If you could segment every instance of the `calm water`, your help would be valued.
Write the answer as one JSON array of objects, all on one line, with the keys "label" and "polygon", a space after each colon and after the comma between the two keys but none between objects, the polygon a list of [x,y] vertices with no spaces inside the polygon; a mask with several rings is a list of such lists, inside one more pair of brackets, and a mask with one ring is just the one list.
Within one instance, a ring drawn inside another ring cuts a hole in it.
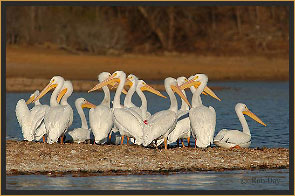
[{"label": "calm water", "polygon": [[280,170],[273,170],[237,171],[213,172],[201,172],[185,174],[161,175],[140,175],[118,176],[103,176],[81,177],[73,177],[69,175],[62,177],[52,177],[35,175],[13,176],[7,177],[7,183],[6,188],[9,190],[15,190],[19,189],[34,190],[46,189],[55,190],[86,190],[149,190],[228,190],[289,190],[289,170],[282,169]]},{"label": "calm water", "polygon": [[[238,171],[216,172],[201,172],[190,174],[177,174],[165,176],[160,175],[128,176],[113,176],[81,177],[77,178],[69,176],[55,178],[44,176],[13,176],[7,177],[7,188],[10,189],[127,189],[163,189],[288,189],[288,174],[289,170],[261,170],[257,171]],[[289,147],[289,86],[287,82],[210,82],[208,86],[218,86],[225,87],[226,89],[215,92],[222,101],[220,102],[210,97],[202,96],[203,104],[207,106],[212,105],[215,109],[217,114],[216,133],[223,128],[241,129],[241,125],[234,110],[236,103],[240,102],[246,104],[250,110],[258,116],[268,126],[265,127],[248,117],[246,117],[252,136],[252,142],[251,147]],[[22,140],[22,134],[15,115],[15,106],[18,100],[22,98],[26,100],[30,97],[30,93],[7,93],[6,98],[6,139],[13,139]],[[95,104],[99,104],[103,98],[102,92],[85,93],[81,92],[75,92],[68,100],[74,111],[74,120],[70,130],[81,126],[81,122],[74,106],[74,102],[77,98],[82,97]],[[169,107],[169,101],[150,93],[145,92],[148,102],[148,110],[153,114]],[[259,177],[265,180],[269,178],[279,179],[280,183],[275,185],[268,180],[267,183],[250,182],[254,177]],[[50,93],[40,100],[42,104],[49,104]],[[136,93],[133,97],[133,101],[136,105],[140,105],[140,100]],[[192,96],[190,91],[186,91],[189,101]],[[84,109],[87,118],[88,120],[88,110]],[[111,95],[113,98],[114,94],[112,91]],[[166,96],[166,91],[162,93]],[[244,184],[242,179],[246,179]],[[122,94],[121,101],[124,96]],[[180,101],[178,97],[179,105]]]}]

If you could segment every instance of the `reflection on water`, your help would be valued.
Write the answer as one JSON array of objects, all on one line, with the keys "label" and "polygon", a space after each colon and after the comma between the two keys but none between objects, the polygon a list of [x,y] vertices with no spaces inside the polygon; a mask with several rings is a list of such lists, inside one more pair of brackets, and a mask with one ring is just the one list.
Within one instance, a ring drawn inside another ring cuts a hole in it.
[{"label": "reflection on water", "polygon": [[[215,108],[217,116],[216,130],[215,135],[220,130],[224,128],[238,129],[241,130],[241,125],[234,110],[236,103],[241,102],[246,104],[248,108],[266,123],[267,127],[262,126],[250,118],[246,117],[252,136],[252,142],[251,147],[289,147],[289,86],[287,82],[209,82],[209,86],[218,86],[227,88],[215,93],[221,98],[221,102],[207,96],[202,96],[203,104],[207,106],[211,105]],[[6,130],[7,138],[23,139],[15,114],[15,105],[20,98],[28,99],[30,95],[29,93],[7,93],[6,98]],[[77,98],[82,97],[95,104],[99,104],[103,98],[103,92],[97,92],[90,93],[84,92],[76,92],[69,98],[69,102],[74,110],[74,120],[72,125],[69,130],[71,130],[77,127],[81,127],[81,121],[74,106],[74,102]],[[153,114],[161,110],[169,108],[170,101],[150,93],[145,92],[148,102],[148,110]],[[49,104],[50,92],[41,99],[41,103]],[[141,104],[139,97],[135,93],[133,97],[133,102],[137,105]],[[187,91],[188,100],[191,100],[192,95],[191,95],[190,91]],[[88,110],[84,109],[88,121]],[[112,99],[115,92],[111,92]],[[179,105],[180,107],[180,100],[177,96]],[[120,99],[123,100],[124,96],[123,94]],[[192,140],[192,145],[194,145],[194,140]],[[163,92],[164,96],[167,92]]]},{"label": "reflection on water", "polygon": [[72,177],[70,174],[63,177],[51,177],[40,175],[8,176],[6,187],[9,190],[23,189],[30,190],[50,189],[51,190],[66,190],[70,189],[83,190],[289,190],[289,169],[282,169],[280,170],[274,170],[236,171],[214,172],[202,172],[182,174],[160,175],[138,175],[116,176],[102,176],[80,177]]}]

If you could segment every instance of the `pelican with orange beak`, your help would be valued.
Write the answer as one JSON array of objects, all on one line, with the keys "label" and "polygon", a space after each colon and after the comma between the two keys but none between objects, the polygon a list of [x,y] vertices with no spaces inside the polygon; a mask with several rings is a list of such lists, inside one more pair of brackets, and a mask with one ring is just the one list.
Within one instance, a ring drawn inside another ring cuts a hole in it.
[{"label": "pelican with orange beak", "polygon": [[177,93],[190,107],[190,104],[187,99],[183,94],[180,88],[177,83],[176,79],[169,77],[165,79],[164,83],[166,91],[170,99],[170,107],[169,109],[158,112],[151,116],[151,118],[147,121],[147,125],[144,128],[144,135],[143,146],[147,146],[154,141],[155,141],[157,145],[157,141],[156,140],[160,139],[164,139],[165,149],[167,149],[167,138],[169,134],[173,131],[176,125],[177,121],[177,115],[178,109],[177,100],[175,95],[174,92]]},{"label": "pelican with orange beak", "polygon": [[126,108],[120,104],[120,96],[124,87],[126,79],[126,74],[122,71],[116,71],[110,76],[106,79],[95,86],[95,87],[88,91],[89,92],[99,89],[109,84],[116,82],[120,83],[119,84],[116,90],[113,103],[113,119],[114,125],[119,131],[121,135],[129,137],[132,137],[136,139],[136,143],[138,144],[142,143],[143,133],[142,128],[143,130],[144,123],[141,119],[140,115],[128,108]]},{"label": "pelican with orange beak", "polygon": [[[59,137],[64,135],[63,134],[67,131],[68,127],[72,124],[73,118],[73,111],[71,107],[67,102],[67,99],[71,94],[73,90],[72,84],[69,82],[67,82],[68,86],[64,86],[65,80],[60,76],[54,76],[50,81],[48,85],[43,89],[38,97],[33,101],[36,101],[42,97],[48,92],[52,89],[54,89],[50,99],[50,108],[46,114],[44,120],[46,130],[48,134],[47,143],[51,144],[57,142]],[[61,104],[58,103],[62,97]],[[63,138],[61,138],[61,143],[63,143]],[[62,89],[67,89],[63,91]]]},{"label": "pelican with orange beak", "polygon": [[244,116],[244,114],[250,117],[256,121],[264,126],[266,126],[266,124],[262,122],[259,118],[248,109],[246,105],[242,103],[238,103],[237,105],[236,103],[235,110],[237,115],[241,123],[243,130],[242,132],[238,130],[231,130],[223,129],[215,136],[214,140],[214,144],[221,147],[226,148],[238,148],[242,147],[243,148],[247,148],[250,146],[251,142],[251,134],[246,120]]},{"label": "pelican with orange beak", "polygon": [[207,147],[213,143],[213,139],[215,130],[216,122],[216,114],[215,109],[211,106],[207,107],[202,104],[202,101],[200,96],[203,91],[213,97],[220,101],[220,100],[215,94],[212,90],[207,87],[208,77],[204,74],[197,74],[190,77],[188,81],[181,86],[182,90],[183,89],[189,88],[194,85],[196,89],[193,93],[192,102],[192,107],[189,112],[190,126],[191,124],[192,134],[195,139],[195,147],[197,146],[203,148]]},{"label": "pelican with orange beak", "polygon": [[[112,111],[110,105],[110,93],[109,89],[107,85],[106,85],[102,87],[102,89],[104,93],[104,98],[102,102],[94,108],[91,108],[89,112],[89,120],[90,126],[94,136],[96,145],[97,144],[102,144],[106,142],[109,134],[110,137],[112,126],[113,128],[113,116]],[[98,76],[98,80],[100,83],[102,82],[111,76],[112,75],[108,72],[101,72]],[[115,80],[114,82],[111,81],[108,83],[112,85],[110,86],[114,86],[116,84]]]},{"label": "pelican with orange beak", "polygon": [[90,140],[90,131],[88,128],[88,127],[85,115],[83,111],[83,108],[89,108],[89,109],[97,107],[95,105],[87,101],[86,99],[82,98],[78,98],[77,100],[76,98],[75,104],[76,108],[81,120],[81,128],[77,128],[71,131],[68,131],[68,133],[73,141],[79,143],[84,142],[88,140]]},{"label": "pelican with orange beak", "polygon": [[16,111],[15,109],[17,119],[22,129],[24,140],[30,141],[42,139],[37,137],[36,136],[36,132],[41,129],[43,122],[44,117],[46,112],[48,111],[49,107],[48,105],[44,105],[40,104],[39,100],[35,102],[35,105],[30,111],[27,105],[31,103],[39,94],[39,90],[36,90],[25,103],[24,99],[19,100],[16,106]]},{"label": "pelican with orange beak", "polygon": [[[148,119],[152,116],[151,115],[147,110],[147,101],[146,97],[143,92],[144,91],[148,91],[152,93],[161,97],[165,98],[167,97],[163,95],[157,90],[148,85],[145,81],[141,80],[138,79],[135,75],[131,74],[127,77],[125,85],[129,85],[130,87],[124,101],[124,106],[133,110],[137,112],[142,117],[143,121]],[[140,107],[138,107],[132,103],[131,98],[132,100],[132,95],[133,95],[135,91],[136,91],[141,100],[142,104]]]}]

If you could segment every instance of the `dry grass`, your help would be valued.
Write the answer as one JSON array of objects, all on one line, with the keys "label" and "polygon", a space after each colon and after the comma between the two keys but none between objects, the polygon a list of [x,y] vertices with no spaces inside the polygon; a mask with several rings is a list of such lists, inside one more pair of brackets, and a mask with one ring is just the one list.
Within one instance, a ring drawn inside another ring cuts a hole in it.
[{"label": "dry grass", "polygon": [[193,148],[172,148],[167,150],[161,149],[143,148],[145,147],[130,145],[103,145],[81,144],[58,144],[56,143],[51,145],[43,143],[16,141],[6,141],[6,171],[8,175],[38,173],[45,174],[62,173],[87,173],[107,175],[112,174],[128,174],[161,173],[185,171],[213,171],[241,169],[278,168],[289,168],[289,150],[285,148],[239,149],[205,148],[207,149]]},{"label": "dry grass", "polygon": [[[7,89],[9,91],[14,88],[14,78],[25,79],[49,79],[55,75],[60,75],[67,79],[74,80],[88,80],[87,83],[91,80],[96,82],[98,73],[104,71],[113,72],[117,70],[122,70],[128,73],[132,73],[145,80],[162,80],[167,77],[189,76],[196,73],[206,73],[210,81],[215,80],[288,80],[289,70],[289,62],[288,58],[273,58],[257,56],[224,57],[208,56],[183,55],[179,54],[159,56],[152,55],[146,56],[134,55],[112,56],[93,56],[82,54],[75,54],[56,49],[15,47],[7,46],[7,57],[6,74],[8,82]],[[32,84],[36,84],[39,87],[38,81],[31,81]],[[19,85],[19,91],[24,90]],[[16,86],[21,84],[16,82]]]}]

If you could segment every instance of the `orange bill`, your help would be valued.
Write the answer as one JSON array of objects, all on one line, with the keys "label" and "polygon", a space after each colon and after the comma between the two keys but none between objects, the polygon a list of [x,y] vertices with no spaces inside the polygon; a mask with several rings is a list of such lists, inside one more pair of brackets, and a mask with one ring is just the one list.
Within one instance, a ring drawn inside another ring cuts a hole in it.
[{"label": "orange bill", "polygon": [[141,91],[148,91],[157,95],[164,98],[168,98],[167,97],[160,93],[161,92],[157,90],[146,84],[145,85],[141,87]]},{"label": "orange bill", "polygon": [[63,89],[63,90],[59,92],[57,99],[57,103],[59,103],[63,96],[64,96],[68,89],[66,88]]},{"label": "orange bill", "polygon": [[265,126],[267,125],[261,121],[263,120],[260,119],[253,113],[247,108],[246,107],[246,111],[243,111],[243,115],[244,114],[250,117],[257,122]]},{"label": "orange bill", "polygon": [[181,87],[173,85],[171,85],[171,89],[181,97],[191,108],[191,105],[185,96],[182,92],[182,91]]},{"label": "orange bill", "polygon": [[34,100],[34,102],[41,98],[42,97],[48,92],[52,89],[56,87],[57,85],[58,84],[53,84],[53,81],[51,81],[41,92],[38,97],[37,96]]},{"label": "orange bill", "polygon": [[88,93],[99,89],[103,87],[104,86],[108,85],[109,84],[111,85],[115,83],[113,82],[120,82],[120,79],[116,78],[113,78],[118,74],[116,73],[113,74],[109,77],[100,83],[98,84],[94,87],[88,91]]},{"label": "orange bill", "polygon": [[81,107],[84,108],[90,108],[88,109],[94,108],[97,106],[87,101],[84,103],[83,103]]},{"label": "orange bill", "polygon": [[35,98],[35,95],[32,95],[27,101],[26,103],[27,105],[33,102]]}]

